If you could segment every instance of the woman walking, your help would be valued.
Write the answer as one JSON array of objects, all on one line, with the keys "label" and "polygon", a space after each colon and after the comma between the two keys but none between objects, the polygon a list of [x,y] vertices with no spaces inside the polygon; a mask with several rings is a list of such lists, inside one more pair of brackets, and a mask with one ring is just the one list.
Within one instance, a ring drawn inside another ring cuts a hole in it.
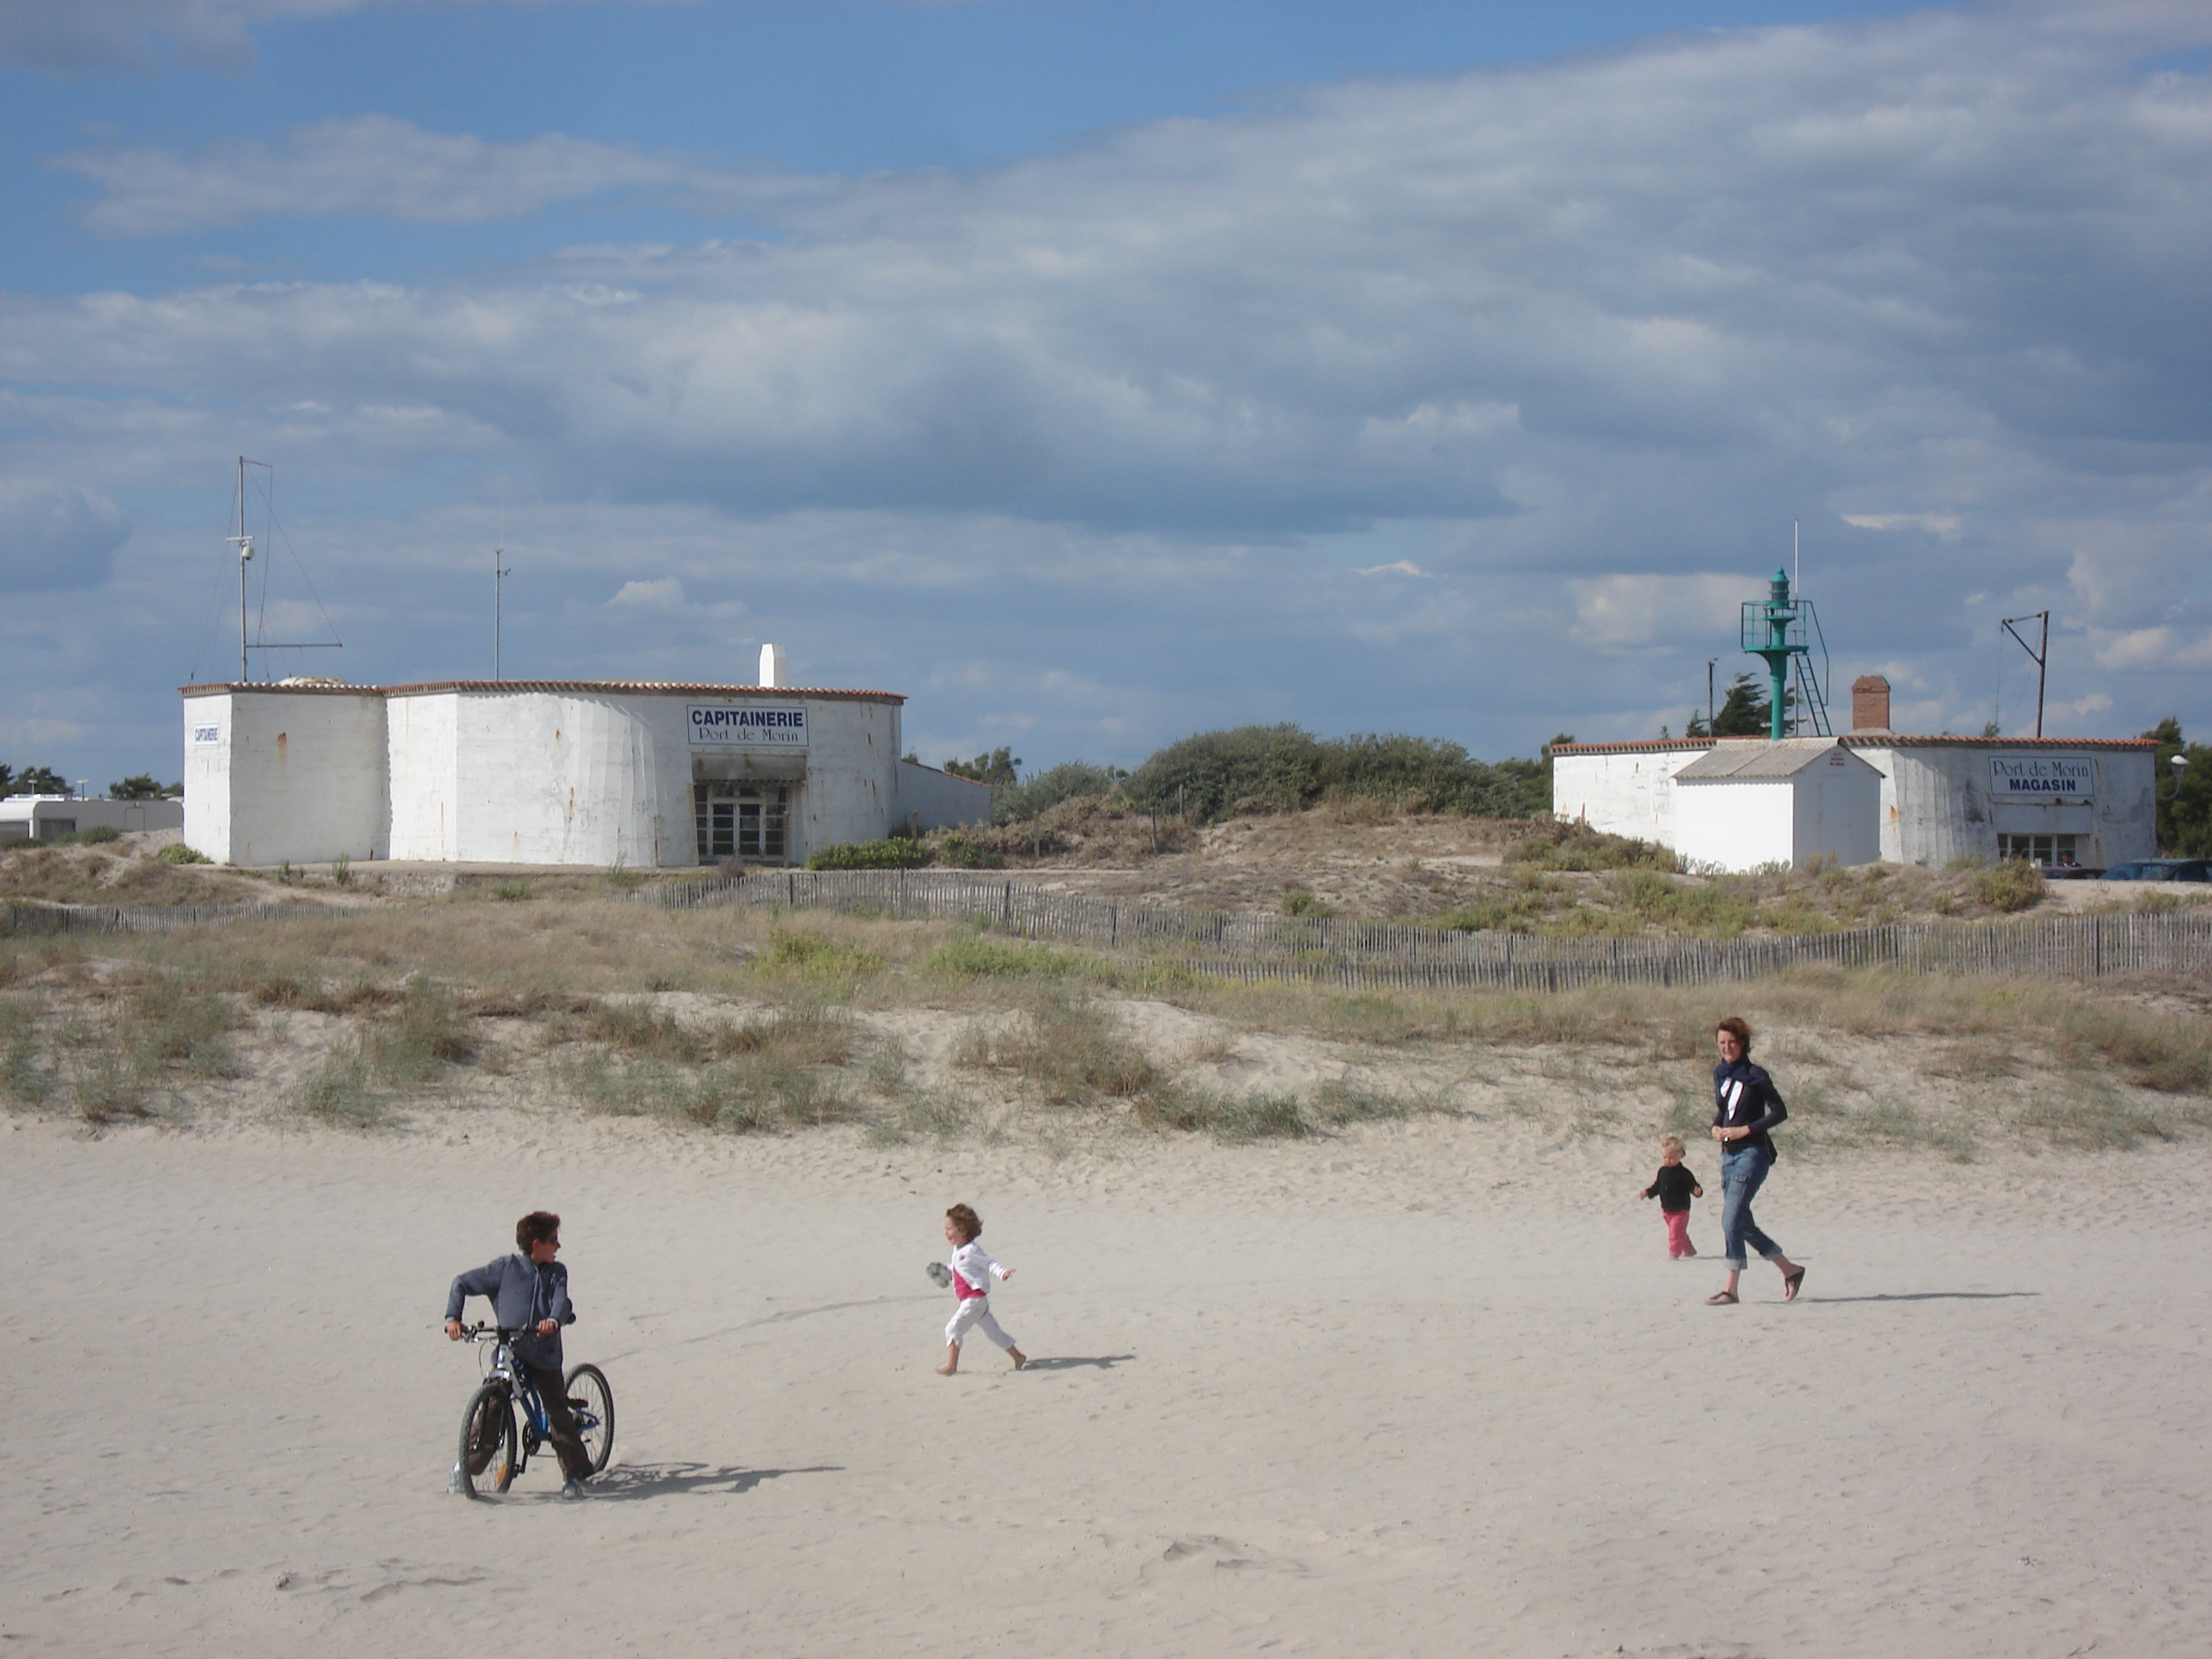
[{"label": "woman walking", "polygon": [[1723,1289],[1706,1299],[1711,1306],[1738,1304],[1738,1277],[1747,1264],[1746,1244],[1777,1266],[1783,1276],[1785,1303],[1796,1300],[1805,1273],[1755,1223],[1751,1204],[1777,1158],[1768,1131],[1787,1120],[1787,1109],[1768,1074],[1749,1059],[1753,1032],[1743,1019],[1731,1015],[1716,1028],[1719,1060],[1714,1069],[1716,1109],[1711,1135],[1721,1148],[1722,1221],[1727,1277]]}]

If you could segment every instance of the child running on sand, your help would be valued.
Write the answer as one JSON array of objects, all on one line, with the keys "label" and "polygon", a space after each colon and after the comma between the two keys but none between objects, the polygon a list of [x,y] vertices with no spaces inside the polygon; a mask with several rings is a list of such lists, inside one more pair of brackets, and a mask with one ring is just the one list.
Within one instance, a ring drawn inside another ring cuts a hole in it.
[{"label": "child running on sand", "polygon": [[1697,1254],[1686,1231],[1692,1198],[1703,1196],[1703,1190],[1693,1173],[1683,1164],[1684,1142],[1671,1133],[1661,1140],[1662,1164],[1653,1182],[1639,1194],[1645,1200],[1657,1196],[1667,1224],[1670,1260],[1694,1257]]},{"label": "child running on sand", "polygon": [[963,1336],[979,1325],[985,1335],[1007,1352],[1017,1371],[1027,1364],[1027,1359],[1012,1338],[997,1322],[988,1304],[991,1279],[1010,1279],[1015,1270],[996,1262],[980,1244],[982,1221],[972,1206],[957,1203],[946,1212],[944,1231],[946,1241],[954,1247],[949,1263],[952,1287],[958,1300],[956,1312],[945,1328],[947,1351],[945,1364],[936,1370],[939,1375],[951,1376],[957,1372]]}]

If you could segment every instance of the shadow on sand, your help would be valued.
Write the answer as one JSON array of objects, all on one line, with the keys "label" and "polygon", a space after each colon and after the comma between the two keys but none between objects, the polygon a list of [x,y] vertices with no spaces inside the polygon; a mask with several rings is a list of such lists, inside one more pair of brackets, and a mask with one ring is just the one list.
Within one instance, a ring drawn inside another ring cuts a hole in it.
[{"label": "shadow on sand", "polygon": [[1084,1367],[1109,1370],[1120,1364],[1133,1361],[1136,1356],[1131,1353],[1115,1356],[1085,1357],[1037,1357],[1029,1358],[1024,1368],[1024,1371],[1046,1370],[1064,1370]]},{"label": "shadow on sand", "polygon": [[1934,1300],[1996,1300],[2039,1297],[2043,1293],[2035,1291],[1987,1292],[1953,1292],[1932,1291],[1911,1293],[1881,1293],[1862,1296],[1823,1296],[1808,1293],[1799,1297],[1800,1301],[1834,1304],[1849,1304],[1911,1303]]},{"label": "shadow on sand", "polygon": [[765,1481],[796,1474],[842,1472],[842,1466],[816,1466],[802,1468],[754,1468],[681,1462],[615,1467],[589,1482],[587,1492],[592,1501],[627,1501],[685,1495],[743,1495]]}]

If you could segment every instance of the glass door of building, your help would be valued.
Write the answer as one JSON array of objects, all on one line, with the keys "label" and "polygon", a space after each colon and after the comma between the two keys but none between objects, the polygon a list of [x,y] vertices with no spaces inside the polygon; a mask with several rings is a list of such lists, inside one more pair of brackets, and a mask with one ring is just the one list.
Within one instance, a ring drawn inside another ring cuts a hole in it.
[{"label": "glass door of building", "polygon": [[788,854],[788,826],[796,786],[708,780],[695,783],[695,817],[698,856],[702,862],[718,862],[733,859],[775,863],[785,862]]}]

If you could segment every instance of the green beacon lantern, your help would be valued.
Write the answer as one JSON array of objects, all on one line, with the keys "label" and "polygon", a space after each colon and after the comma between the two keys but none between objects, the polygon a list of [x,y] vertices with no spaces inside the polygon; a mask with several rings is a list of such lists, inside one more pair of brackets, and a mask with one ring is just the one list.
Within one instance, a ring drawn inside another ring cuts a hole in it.
[{"label": "green beacon lantern", "polygon": [[[1741,642],[1742,650],[1762,658],[1770,675],[1770,738],[1778,739],[1790,734],[1793,726],[1800,734],[1832,736],[1823,689],[1828,669],[1828,654],[1813,604],[1793,596],[1788,572],[1778,568],[1771,582],[1768,599],[1747,601],[1741,607]],[[1820,659],[1820,672],[1813,672],[1811,659],[1816,651]],[[1799,714],[1790,712],[1793,701]]]}]

